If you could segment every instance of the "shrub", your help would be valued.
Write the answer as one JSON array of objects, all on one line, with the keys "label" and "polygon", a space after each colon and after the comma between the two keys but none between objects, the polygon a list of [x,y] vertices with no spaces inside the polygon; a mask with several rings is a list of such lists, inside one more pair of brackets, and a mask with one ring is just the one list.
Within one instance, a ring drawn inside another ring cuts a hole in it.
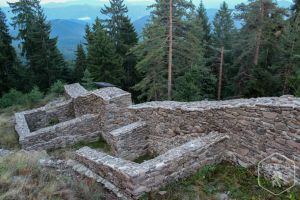
[{"label": "shrub", "polygon": [[53,94],[60,95],[64,93],[64,83],[61,81],[59,80],[57,81],[51,86],[49,90],[50,94]]},{"label": "shrub", "polygon": [[31,92],[25,95],[26,100],[28,105],[32,105],[38,103],[42,98],[43,100],[44,95],[43,94],[36,85],[31,91]]},{"label": "shrub", "polygon": [[41,98],[42,100],[44,96],[43,94],[39,89],[38,87],[34,87],[28,94],[24,94],[21,92],[14,89],[12,89],[7,93],[2,96],[2,98],[0,98],[0,108],[5,108],[13,106],[21,105],[22,106],[27,105],[31,106],[41,101]]},{"label": "shrub", "polygon": [[14,89],[11,89],[8,93],[4,94],[0,100],[0,108],[5,108],[14,105],[19,105],[24,104],[26,99],[22,98],[24,97],[24,95],[23,93],[18,91]]}]

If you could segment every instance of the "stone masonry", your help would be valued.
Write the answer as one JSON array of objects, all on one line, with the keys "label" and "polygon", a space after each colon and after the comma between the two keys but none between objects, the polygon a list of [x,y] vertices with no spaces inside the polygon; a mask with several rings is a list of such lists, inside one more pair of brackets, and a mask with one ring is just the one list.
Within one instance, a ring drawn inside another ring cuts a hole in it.
[{"label": "stone masonry", "polygon": [[15,128],[19,136],[19,141],[23,148],[27,150],[34,150],[51,149],[63,147],[82,141],[94,141],[107,132],[107,130],[118,128],[133,121],[131,114],[128,111],[127,107],[131,105],[131,95],[123,90],[116,88],[108,88],[97,90],[90,92],[86,90],[79,84],[73,84],[71,85],[65,85],[65,91],[66,101],[51,103],[41,108],[36,109],[15,114],[16,124]]},{"label": "stone masonry", "polygon": [[[97,178],[101,177],[108,185],[113,185],[119,195],[121,190],[127,199],[136,199],[145,193],[156,190],[173,181],[187,176],[205,165],[218,163],[224,160],[233,162],[244,167],[257,166],[258,162],[274,153],[281,154],[296,162],[296,181],[300,182],[300,99],[290,96],[250,99],[241,99],[225,101],[207,101],[187,103],[175,102],[151,102],[132,106],[130,94],[117,88],[106,88],[89,92],[77,83],[65,86],[66,101],[53,103],[41,108],[16,114],[16,129],[20,137],[20,143],[24,149],[48,149],[61,147],[81,141],[94,141],[100,137],[104,138],[111,147],[112,155],[101,152],[85,147],[76,152],[76,161],[92,172]],[[140,164],[133,162],[136,158],[147,154],[157,155],[157,157]],[[290,175],[290,171],[285,175]]]}]

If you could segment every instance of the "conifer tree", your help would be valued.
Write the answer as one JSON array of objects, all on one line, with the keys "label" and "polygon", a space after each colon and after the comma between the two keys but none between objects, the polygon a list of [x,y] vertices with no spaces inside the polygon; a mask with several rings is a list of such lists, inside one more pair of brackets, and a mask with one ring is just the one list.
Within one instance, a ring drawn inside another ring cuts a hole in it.
[{"label": "conifer tree", "polygon": [[211,36],[211,25],[209,21],[209,19],[207,15],[207,12],[204,5],[202,0],[201,0],[200,4],[197,10],[197,21],[199,26],[202,26],[203,32],[204,32],[203,39],[205,41],[208,43],[209,43]]},{"label": "conifer tree", "polygon": [[135,57],[128,51],[138,43],[138,39],[137,34],[132,23],[127,15],[128,10],[125,5],[123,0],[109,0],[110,5],[105,7],[100,12],[108,17],[104,22],[104,26],[108,32],[111,39],[114,43],[115,49],[116,47],[116,52],[120,57],[122,63],[122,67],[125,73],[123,77],[122,84],[122,88],[128,91],[131,91],[131,87],[136,84],[137,79],[138,79],[136,70],[135,69],[136,61]]},{"label": "conifer tree", "polygon": [[121,66],[120,58],[117,54],[114,46],[106,31],[102,25],[99,19],[96,19],[95,24],[94,24],[90,34],[92,34],[92,40],[88,47],[88,53],[87,57],[88,61],[87,64],[87,68],[91,74],[92,78],[96,81],[108,82],[121,87],[121,82],[123,73]]},{"label": "conifer tree", "polygon": [[22,50],[22,55],[24,55],[27,60],[28,68],[31,75],[31,79],[33,84],[38,86],[44,91],[48,89],[56,80],[60,79],[64,79],[66,71],[66,63],[65,63],[62,55],[59,51],[57,47],[57,38],[50,38],[51,27],[50,23],[46,21],[46,17],[45,16],[38,0],[21,0],[15,3],[9,3],[12,11],[15,15],[13,18],[13,24],[16,29],[18,27],[19,33],[17,38],[21,40]]},{"label": "conifer tree", "polygon": [[81,80],[82,85],[88,90],[90,90],[94,89],[94,81],[91,74],[87,68],[84,72],[84,74]]},{"label": "conifer tree", "polygon": [[[224,81],[226,84],[231,81],[230,73],[230,69],[227,68],[231,66],[231,63],[232,58],[231,54],[233,39],[235,32],[234,22],[232,16],[232,11],[229,9],[227,3],[223,2],[214,19],[213,24],[212,43],[211,47],[213,50],[212,61],[213,66],[217,69],[219,77],[218,92],[218,99],[220,100],[222,96],[222,93],[225,93],[225,96],[227,96],[228,91],[222,92],[222,90]],[[225,70],[225,74],[223,73]]]},{"label": "conifer tree", "polygon": [[284,29],[282,32],[281,36],[279,58],[276,63],[281,69],[282,77],[282,94],[294,94],[299,95],[300,89],[300,84],[299,86],[300,78],[300,22],[299,3],[295,2],[295,4],[292,8],[292,14],[288,20],[286,20],[286,24]]},{"label": "conifer tree", "polygon": [[272,1],[260,0],[250,0],[248,5],[243,3],[236,6],[236,19],[243,20],[243,26],[239,32],[238,37],[234,44],[235,64],[234,62],[235,74],[235,93],[237,96],[248,97],[269,96],[280,95],[281,87],[280,75],[278,66],[273,65],[277,58],[277,52],[279,52],[279,45],[278,45],[284,25],[284,17],[286,13],[286,9],[279,8],[277,4]]},{"label": "conifer tree", "polygon": [[76,57],[74,72],[74,78],[76,82],[79,82],[82,78],[87,67],[87,61],[85,52],[82,44],[80,44],[77,46]]},{"label": "conifer tree", "polygon": [[[161,0],[156,0],[155,4],[152,5],[148,8],[152,9],[151,16],[151,20],[144,30],[144,36],[143,41],[135,50],[136,53],[140,61],[137,63],[137,68],[145,77],[135,88],[142,91],[142,96],[146,96],[147,100],[162,100],[167,98],[167,93],[166,89],[168,84],[167,77],[169,60],[168,55],[170,50],[169,45],[169,22],[170,24],[169,17],[170,15],[169,2]],[[186,68],[190,67],[194,59],[192,53],[196,51],[191,47],[192,43],[187,42],[187,38],[191,39],[196,37],[188,37],[191,29],[191,23],[189,23],[193,16],[194,10],[194,6],[191,2],[185,1],[173,0],[173,21],[172,25],[173,33],[173,44],[172,51],[173,66],[172,64],[173,71],[172,75],[174,80],[171,84],[175,85],[177,76],[184,74]]]},{"label": "conifer tree", "polygon": [[140,93],[139,97],[138,97],[140,101],[162,100],[167,98],[167,70],[166,59],[167,53],[166,44],[167,40],[164,36],[167,34],[165,29],[161,26],[157,19],[153,18],[151,23],[147,24],[144,30],[143,34],[143,38],[142,42],[133,49],[133,51],[137,57],[139,61],[136,66],[137,71],[143,76],[142,80],[134,86],[134,89]]},{"label": "conifer tree", "polygon": [[10,36],[8,27],[6,23],[6,17],[3,11],[0,8],[0,97],[5,92],[6,92],[11,88],[15,87],[17,85],[16,83],[17,79],[16,74],[16,68],[18,64],[17,58],[15,50],[12,45],[12,37]]},{"label": "conifer tree", "polygon": [[128,11],[128,10],[124,3],[124,0],[109,0],[110,6],[104,6],[104,9],[101,9],[101,13],[107,16],[109,18],[104,20],[104,25],[112,39],[113,40],[116,47],[117,48],[122,44],[121,37],[121,31],[120,31],[124,18],[125,18]]},{"label": "conifer tree", "polygon": [[[190,100],[194,97],[190,97],[189,87],[194,88],[198,88],[200,95],[196,95],[196,99],[201,99],[212,90],[215,90],[215,86],[211,87],[215,82],[212,74],[210,68],[205,65],[206,60],[204,56],[205,47],[203,26],[199,26],[197,18],[194,11],[194,6],[191,2],[174,0],[173,3],[173,22],[172,26],[173,30],[172,66],[173,92],[173,99],[180,100]],[[169,2],[158,0],[150,8],[152,9],[150,21],[144,30],[142,42],[133,50],[138,57],[137,69],[145,77],[134,87],[142,93],[141,98],[148,100],[163,100],[167,99],[168,71],[169,38],[169,22]],[[205,75],[209,80],[209,84],[201,84],[200,78]],[[197,72],[198,76],[190,76],[193,72]],[[185,80],[191,80],[189,83],[185,83]],[[209,85],[210,88],[203,89]]]}]

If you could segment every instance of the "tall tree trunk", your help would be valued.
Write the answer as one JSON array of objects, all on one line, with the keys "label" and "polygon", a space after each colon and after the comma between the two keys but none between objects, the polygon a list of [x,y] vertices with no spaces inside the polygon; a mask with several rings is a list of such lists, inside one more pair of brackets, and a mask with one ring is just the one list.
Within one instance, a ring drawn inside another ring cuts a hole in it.
[{"label": "tall tree trunk", "polygon": [[219,77],[218,92],[218,100],[221,100],[222,86],[223,69],[224,59],[224,47],[223,45],[221,49],[220,64],[219,73]]},{"label": "tall tree trunk", "polygon": [[169,0],[169,46],[168,63],[168,99],[171,100],[172,98],[172,74],[173,56],[173,0]]},{"label": "tall tree trunk", "polygon": [[258,65],[258,63],[260,51],[261,42],[262,32],[263,25],[262,25],[264,17],[264,7],[263,0],[260,0],[260,19],[259,30],[257,31],[256,38],[256,46],[254,60],[254,65]]}]

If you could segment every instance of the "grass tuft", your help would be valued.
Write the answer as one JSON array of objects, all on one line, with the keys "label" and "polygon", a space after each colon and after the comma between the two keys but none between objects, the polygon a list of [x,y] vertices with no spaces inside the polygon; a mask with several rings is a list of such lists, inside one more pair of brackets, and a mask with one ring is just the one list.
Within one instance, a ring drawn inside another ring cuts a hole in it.
[{"label": "grass tuft", "polygon": [[[245,200],[300,200],[300,187],[294,187],[289,191],[279,196],[275,196],[262,189],[258,184],[256,174],[253,170],[233,165],[227,162],[216,165],[206,166],[190,177],[173,183],[162,189],[162,190],[167,192],[164,196],[157,193],[152,194],[152,199],[169,200],[178,200],[187,199],[191,200],[195,199],[216,200],[217,199],[217,194],[224,193],[229,195],[230,199]],[[262,180],[267,184],[271,184],[268,180]],[[148,199],[146,194],[142,199]],[[276,189],[280,191],[280,188]]]}]

